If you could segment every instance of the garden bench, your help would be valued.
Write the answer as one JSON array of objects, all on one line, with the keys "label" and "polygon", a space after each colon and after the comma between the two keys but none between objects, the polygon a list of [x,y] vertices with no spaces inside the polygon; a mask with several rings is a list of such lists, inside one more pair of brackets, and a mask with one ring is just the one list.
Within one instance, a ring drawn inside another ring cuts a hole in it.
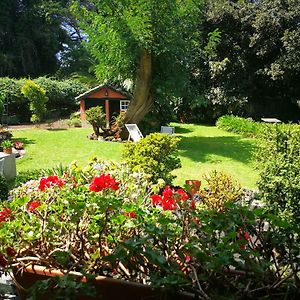
[{"label": "garden bench", "polygon": [[167,126],[161,126],[161,133],[172,134],[176,133],[175,132],[175,127]]}]

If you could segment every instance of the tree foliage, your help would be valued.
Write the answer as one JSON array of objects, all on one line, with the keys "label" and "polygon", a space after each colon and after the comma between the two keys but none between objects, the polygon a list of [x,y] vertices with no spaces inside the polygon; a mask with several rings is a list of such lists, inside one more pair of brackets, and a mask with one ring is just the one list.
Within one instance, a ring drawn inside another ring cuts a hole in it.
[{"label": "tree foliage", "polygon": [[122,81],[130,78],[133,82],[133,98],[126,117],[127,121],[139,122],[149,110],[154,99],[163,98],[166,94],[170,95],[183,91],[183,87],[188,84],[189,75],[186,71],[186,66],[190,60],[191,51],[187,51],[195,41],[197,18],[193,18],[199,11],[198,6],[192,1],[175,1],[171,0],[163,1],[121,0],[106,1],[89,0],[85,1],[74,1],[73,11],[81,21],[81,25],[88,36],[88,46],[93,56],[97,60],[96,71],[97,78],[101,81]]},{"label": "tree foliage", "polygon": [[69,6],[70,0],[1,0],[0,27],[0,76],[7,76],[14,77],[29,76],[34,77],[47,74],[54,74],[63,63],[68,66],[73,55],[72,49],[78,47],[82,38],[76,22],[69,12]]},{"label": "tree foliage", "polygon": [[[300,2],[296,0],[268,0],[254,1],[246,0],[242,1],[224,0],[214,1],[208,0],[205,15],[205,21],[202,28],[203,56],[197,62],[198,68],[203,70],[204,65],[208,65],[209,78],[206,95],[211,104],[220,105],[217,114],[228,113],[236,113],[260,116],[266,115],[277,116],[283,119],[297,119],[300,88],[299,84],[300,76],[300,66],[299,62],[300,48],[300,30],[299,26],[300,14]],[[214,34],[217,30],[220,34],[220,39],[216,40]]]}]

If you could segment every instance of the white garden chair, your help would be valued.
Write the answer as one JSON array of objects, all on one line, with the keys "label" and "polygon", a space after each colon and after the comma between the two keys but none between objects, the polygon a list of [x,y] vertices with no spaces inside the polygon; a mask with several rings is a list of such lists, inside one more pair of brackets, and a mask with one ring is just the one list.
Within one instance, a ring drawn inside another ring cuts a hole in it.
[{"label": "white garden chair", "polygon": [[125,124],[126,129],[128,130],[129,134],[128,140],[132,139],[134,142],[138,142],[139,140],[143,138],[143,136],[138,127],[136,124]]}]

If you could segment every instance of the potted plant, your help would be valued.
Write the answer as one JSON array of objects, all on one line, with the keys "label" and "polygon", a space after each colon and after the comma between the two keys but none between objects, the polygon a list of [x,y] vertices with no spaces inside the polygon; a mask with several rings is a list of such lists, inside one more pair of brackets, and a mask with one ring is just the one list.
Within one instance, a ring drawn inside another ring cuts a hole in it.
[{"label": "potted plant", "polygon": [[8,154],[12,154],[12,150],[13,144],[10,140],[4,140],[1,144],[2,149],[3,147],[3,152]]}]

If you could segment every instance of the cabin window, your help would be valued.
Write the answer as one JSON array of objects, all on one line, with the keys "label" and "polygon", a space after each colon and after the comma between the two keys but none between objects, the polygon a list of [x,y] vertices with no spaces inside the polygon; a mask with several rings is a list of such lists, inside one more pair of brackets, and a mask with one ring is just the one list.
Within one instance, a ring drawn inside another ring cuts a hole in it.
[{"label": "cabin window", "polygon": [[130,101],[128,100],[121,100],[120,103],[120,111],[126,111],[128,108]]}]

